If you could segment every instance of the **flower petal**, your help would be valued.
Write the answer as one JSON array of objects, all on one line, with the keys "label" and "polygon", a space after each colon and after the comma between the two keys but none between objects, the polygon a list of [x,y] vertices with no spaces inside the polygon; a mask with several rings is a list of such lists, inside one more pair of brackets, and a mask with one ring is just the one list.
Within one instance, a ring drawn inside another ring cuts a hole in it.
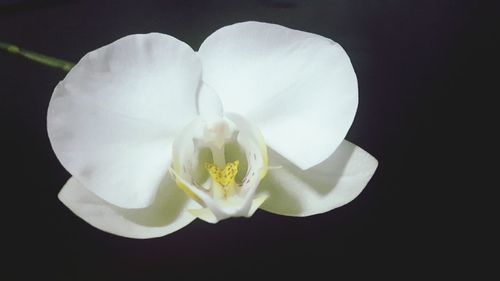
[{"label": "flower petal", "polygon": [[156,191],[170,164],[171,145],[176,132],[197,115],[196,106],[196,95],[200,81],[201,67],[199,59],[188,45],[170,36],[155,33],[144,35],[131,35],[87,54],[81,60],[55,89],[49,106],[47,120],[48,132],[54,151],[62,164],[79,182],[98,196],[115,205],[125,208],[143,208],[152,203]]},{"label": "flower petal", "polygon": [[85,188],[72,176],[67,182],[59,193],[59,199],[73,212],[88,223],[97,228],[113,234],[131,238],[150,238],[163,236],[179,230],[191,222],[196,218],[186,210],[198,205],[188,198],[182,191],[175,187],[175,183],[169,179],[165,181],[159,189],[153,204],[147,208],[141,209],[125,209],[117,207],[106,202]]},{"label": "flower petal", "polygon": [[318,164],[332,154],[344,138],[353,120],[357,106],[357,79],[348,56],[340,45],[326,38],[314,34],[290,29],[279,25],[254,22],[244,22],[221,28],[206,39],[201,46],[199,52],[203,65],[203,80],[215,90],[221,99],[225,110],[241,114],[259,127],[268,145],[273,149],[301,168],[306,169]]},{"label": "flower petal", "polygon": [[198,104],[197,102],[198,110],[198,114],[205,119],[212,120],[216,120],[222,118],[223,114],[223,107],[220,99],[213,89],[205,83],[200,84],[200,89],[198,93]]},{"label": "flower petal", "polygon": [[269,151],[271,165],[279,165],[283,167],[270,170],[267,177],[261,183],[261,189],[269,192],[270,196],[261,208],[267,211],[283,215],[296,216],[307,216],[325,212],[341,206],[351,201],[360,194],[376,170],[378,162],[375,158],[359,147],[347,141],[343,141],[334,153],[324,162],[306,171],[301,170],[275,152]]}]

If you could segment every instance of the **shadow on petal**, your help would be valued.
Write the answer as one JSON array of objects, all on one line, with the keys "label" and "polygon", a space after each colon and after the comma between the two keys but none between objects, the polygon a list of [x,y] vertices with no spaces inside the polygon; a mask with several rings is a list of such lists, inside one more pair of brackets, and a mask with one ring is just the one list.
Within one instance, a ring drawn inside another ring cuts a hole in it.
[{"label": "shadow on petal", "polygon": [[378,161],[365,151],[348,141],[343,141],[333,154],[325,161],[307,170],[302,170],[274,151],[269,150],[270,166],[281,166],[281,168],[271,170],[262,184],[261,190],[270,192],[270,198],[263,204],[262,209],[282,215],[305,216],[321,213],[341,206],[353,200],[364,188],[375,171]]},{"label": "shadow on petal", "polygon": [[153,204],[146,208],[136,209],[124,209],[108,203],[97,196],[85,188],[74,178],[70,178],[59,194],[59,199],[73,212],[88,223],[97,228],[113,234],[131,238],[137,238],[141,239],[158,237],[166,235],[176,231],[190,223],[196,218],[187,212],[188,208],[198,207],[198,204],[188,198],[175,184],[169,177],[165,177],[161,185],[158,190]]},{"label": "shadow on petal", "polygon": [[[275,182],[283,182],[280,180],[293,181],[307,187],[312,191],[324,196],[333,190],[344,173],[346,166],[354,151],[355,146],[351,147],[342,147],[336,151],[329,158],[315,166],[306,170],[301,169],[273,150],[269,149],[270,158],[276,162],[270,164],[271,166],[276,165],[283,167],[275,170],[269,180]],[[283,175],[279,170],[284,168],[288,171],[286,176],[289,177],[289,173],[294,177],[285,179],[284,180]],[[277,184],[273,184],[275,187]]]},{"label": "shadow on petal", "polygon": [[[259,189],[269,192],[269,198],[263,204],[260,209],[269,210],[266,206],[270,205],[275,209],[282,210],[286,210],[291,213],[301,213],[302,211],[301,201],[291,192],[287,189],[283,187],[282,183],[277,179],[274,173],[268,172],[268,175],[261,181]],[[268,150],[269,154],[272,152]],[[275,154],[274,150],[272,153]]]},{"label": "shadow on petal", "polygon": [[181,213],[185,211],[188,201],[192,201],[185,195],[185,193],[176,186],[175,182],[171,180],[168,175],[163,181],[157,192],[155,199],[152,205],[146,208],[138,209],[125,209],[113,206],[114,210],[125,218],[137,224],[152,227],[158,227],[170,224],[176,220]]},{"label": "shadow on petal", "polygon": [[346,147],[343,142],[339,147],[329,158],[315,166],[305,171],[295,166],[292,168],[291,172],[297,175],[298,179],[305,181],[312,191],[317,192],[322,195],[325,195],[333,191],[341,177],[345,176],[346,167],[354,152],[355,146]]}]

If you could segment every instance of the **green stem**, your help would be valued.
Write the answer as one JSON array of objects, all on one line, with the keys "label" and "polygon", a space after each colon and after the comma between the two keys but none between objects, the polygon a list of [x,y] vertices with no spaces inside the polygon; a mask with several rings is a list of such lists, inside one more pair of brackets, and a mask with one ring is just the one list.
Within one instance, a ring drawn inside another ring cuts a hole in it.
[{"label": "green stem", "polygon": [[28,50],[22,49],[14,45],[0,41],[0,49],[8,52],[13,54],[22,56],[28,59],[39,63],[48,66],[61,69],[65,71],[69,71],[74,65],[73,63],[59,59],[47,56],[33,52]]}]

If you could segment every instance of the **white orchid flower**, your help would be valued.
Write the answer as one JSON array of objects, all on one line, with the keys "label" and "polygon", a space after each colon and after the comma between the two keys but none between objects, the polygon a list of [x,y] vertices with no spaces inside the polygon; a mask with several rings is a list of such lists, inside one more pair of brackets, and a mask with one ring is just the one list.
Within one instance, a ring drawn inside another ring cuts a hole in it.
[{"label": "white orchid flower", "polygon": [[244,22],[221,28],[207,38],[196,53],[186,44],[170,36],[156,33],[127,36],[85,55],[55,88],[48,110],[48,134],[55,153],[62,164],[72,175],[59,194],[60,200],[79,217],[99,229],[121,236],[136,238],[151,238],[169,234],[187,225],[196,218],[212,223],[231,217],[249,217],[259,208],[273,213],[292,216],[308,216],[325,212],[350,202],[362,191],[377,167],[377,160],[360,148],[344,139],[355,115],[358,101],[356,77],[348,56],[340,45],[321,36],[276,25],[256,22]]}]

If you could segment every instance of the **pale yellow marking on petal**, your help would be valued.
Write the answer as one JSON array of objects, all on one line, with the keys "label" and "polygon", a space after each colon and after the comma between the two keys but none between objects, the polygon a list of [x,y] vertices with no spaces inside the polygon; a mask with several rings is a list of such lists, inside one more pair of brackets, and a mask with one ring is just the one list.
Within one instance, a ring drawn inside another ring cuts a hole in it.
[{"label": "pale yellow marking on petal", "polygon": [[262,155],[263,161],[263,166],[260,179],[262,180],[267,174],[269,166],[269,159],[267,149],[267,147],[265,143],[264,138],[260,131],[257,130],[255,133],[256,133],[257,141],[259,145],[260,150]]},{"label": "pale yellow marking on petal", "polygon": [[201,208],[203,209],[188,209],[188,210],[192,215],[209,223],[217,223],[218,221],[217,219],[210,209],[206,208]]},{"label": "pale yellow marking on petal", "polygon": [[265,193],[261,193],[256,196],[252,201],[252,204],[248,215],[249,217],[253,215],[258,208],[269,198],[270,194],[266,192]]},{"label": "pale yellow marking on petal", "polygon": [[[179,180],[175,174],[170,171],[172,175],[173,178],[175,179],[176,185],[192,199],[201,205],[203,204],[203,201],[194,193],[180,180]],[[179,166],[174,163],[174,170],[176,174],[179,174],[180,168]]]}]

